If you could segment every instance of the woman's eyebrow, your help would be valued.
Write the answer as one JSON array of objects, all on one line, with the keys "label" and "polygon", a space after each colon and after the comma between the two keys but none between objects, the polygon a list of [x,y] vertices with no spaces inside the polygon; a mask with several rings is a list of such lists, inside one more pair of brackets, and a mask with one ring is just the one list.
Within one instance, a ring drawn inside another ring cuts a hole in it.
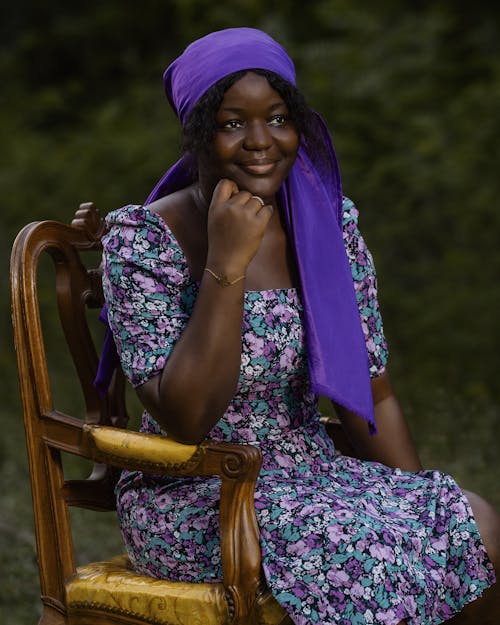
[{"label": "woman's eyebrow", "polygon": [[[224,106],[220,109],[223,111],[238,113],[244,112],[246,110],[244,107],[232,106]],[[285,106],[286,108],[286,103],[283,101],[279,101],[269,106],[269,111],[271,112],[278,108]]]}]

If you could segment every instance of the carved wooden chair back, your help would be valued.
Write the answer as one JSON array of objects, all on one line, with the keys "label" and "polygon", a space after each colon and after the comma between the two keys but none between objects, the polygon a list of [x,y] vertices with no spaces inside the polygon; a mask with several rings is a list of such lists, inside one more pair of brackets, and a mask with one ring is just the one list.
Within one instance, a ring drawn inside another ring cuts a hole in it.
[{"label": "carved wooden chair back", "polygon": [[[64,582],[75,570],[68,504],[95,509],[112,510],[114,506],[113,490],[117,475],[116,468],[98,464],[89,479],[64,481],[61,450],[84,456],[81,443],[82,422],[97,424],[126,426],[127,418],[124,396],[124,381],[121,372],[117,372],[107,397],[101,399],[93,385],[98,359],[87,318],[87,309],[102,307],[103,299],[99,267],[88,269],[82,262],[82,253],[99,250],[104,225],[92,205],[82,205],[70,226],[52,221],[28,224],[19,234],[13,246],[11,264],[12,313],[27,445],[31,476],[42,598],[49,610],[64,611]],[[55,268],[55,291],[62,329],[76,369],[85,402],[84,420],[61,414],[54,407],[40,313],[37,276],[40,258],[47,253],[52,258]]]}]

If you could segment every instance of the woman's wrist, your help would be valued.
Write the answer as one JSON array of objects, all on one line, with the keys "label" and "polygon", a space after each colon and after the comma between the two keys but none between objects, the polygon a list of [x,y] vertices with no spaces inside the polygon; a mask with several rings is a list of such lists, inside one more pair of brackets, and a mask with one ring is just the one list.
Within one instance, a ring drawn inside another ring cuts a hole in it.
[{"label": "woman's wrist", "polygon": [[221,258],[220,255],[209,251],[205,262],[204,271],[207,274],[211,274],[213,278],[218,277],[224,277],[228,282],[241,281],[246,274],[248,263],[245,259],[243,260],[236,258],[229,258],[225,257]]},{"label": "woman's wrist", "polygon": [[204,272],[206,272],[213,277],[214,280],[222,287],[227,287],[232,286],[237,283],[245,279],[245,274],[243,274],[233,278],[229,276],[224,273],[220,274],[220,275],[216,273],[208,267],[204,267]]}]

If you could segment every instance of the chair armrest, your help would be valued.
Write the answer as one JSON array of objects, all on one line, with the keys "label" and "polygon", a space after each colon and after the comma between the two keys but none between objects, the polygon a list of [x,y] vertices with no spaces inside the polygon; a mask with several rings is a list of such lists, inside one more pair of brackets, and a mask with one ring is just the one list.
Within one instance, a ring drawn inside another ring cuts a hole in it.
[{"label": "chair armrest", "polygon": [[205,441],[198,445],[185,445],[162,436],[128,431],[110,427],[85,424],[83,428],[83,443],[90,457],[99,462],[154,474],[177,475],[215,475],[221,477],[221,488],[219,516],[223,581],[226,590],[232,622],[243,623],[252,613],[259,587],[261,559],[258,527],[255,511],[254,492],[262,461],[261,449],[253,446],[211,441]]},{"label": "chair armrest", "polygon": [[200,461],[203,454],[199,445],[185,445],[159,435],[136,432],[112,427],[84,424],[82,442],[88,456],[97,461],[127,469],[159,474],[190,474],[192,468],[196,467]]}]

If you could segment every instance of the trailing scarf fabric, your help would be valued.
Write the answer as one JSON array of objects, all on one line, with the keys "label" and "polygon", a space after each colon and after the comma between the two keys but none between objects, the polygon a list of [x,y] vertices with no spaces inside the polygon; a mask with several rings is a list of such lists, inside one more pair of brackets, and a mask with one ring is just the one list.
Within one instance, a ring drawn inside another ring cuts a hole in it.
[{"label": "trailing scarf fabric", "polygon": [[[299,271],[304,312],[310,377],[313,391],[326,396],[367,420],[371,431],[375,432],[375,424],[367,355],[351,273],[342,237],[342,195],[339,169],[328,129],[319,115],[315,113],[318,134],[324,145],[321,166],[314,164],[302,139],[296,160],[280,191],[280,201],[294,246]],[[214,32],[192,43],[164,72],[164,82],[167,98],[183,126],[200,97],[221,78],[239,70],[262,69],[272,71],[295,86],[295,69],[292,61],[282,46],[264,32],[249,28],[234,28]],[[146,204],[193,183],[190,155],[185,155],[166,172],[148,197]],[[106,368],[102,358],[102,375]]]}]

